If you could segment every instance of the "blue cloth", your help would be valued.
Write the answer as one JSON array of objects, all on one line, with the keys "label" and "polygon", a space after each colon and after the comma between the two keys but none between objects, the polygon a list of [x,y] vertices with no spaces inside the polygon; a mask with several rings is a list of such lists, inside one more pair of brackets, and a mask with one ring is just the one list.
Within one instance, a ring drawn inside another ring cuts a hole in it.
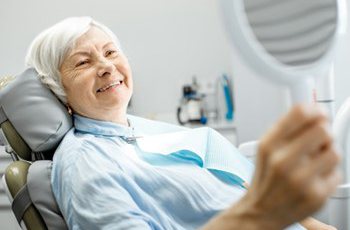
[{"label": "blue cloth", "polygon": [[[54,195],[65,219],[70,229],[196,229],[205,224],[208,220],[240,199],[244,194],[245,190],[241,184],[245,181],[250,182],[254,168],[251,163],[238,153],[237,149],[212,129],[204,128],[191,130],[176,126],[132,116],[128,116],[130,127],[124,126],[109,122],[95,120],[74,115],[74,128],[69,131],[57,150],[54,156],[51,182]],[[296,225],[290,229],[304,229]]]}]

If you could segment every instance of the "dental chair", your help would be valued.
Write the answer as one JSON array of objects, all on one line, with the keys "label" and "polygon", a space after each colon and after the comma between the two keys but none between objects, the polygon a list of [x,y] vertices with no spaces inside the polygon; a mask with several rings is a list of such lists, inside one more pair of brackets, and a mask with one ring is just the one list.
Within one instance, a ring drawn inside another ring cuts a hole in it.
[{"label": "dental chair", "polygon": [[0,132],[1,144],[5,146],[6,153],[9,153],[14,161],[6,169],[2,181],[8,196],[11,202],[13,212],[18,222],[22,229],[34,230],[51,229],[68,229],[65,221],[57,205],[52,192],[50,183],[52,163],[52,157],[55,150],[65,134],[72,126],[71,116],[67,113],[65,108],[47,87],[43,86],[37,76],[37,72],[32,69],[28,69],[13,79],[6,78],[0,79],[0,122],[1,130]]}]

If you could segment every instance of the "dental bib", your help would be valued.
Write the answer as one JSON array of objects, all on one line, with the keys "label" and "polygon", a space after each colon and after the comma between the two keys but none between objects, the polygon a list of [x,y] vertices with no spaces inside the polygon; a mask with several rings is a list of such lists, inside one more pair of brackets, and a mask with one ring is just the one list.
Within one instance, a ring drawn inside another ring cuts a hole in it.
[{"label": "dental bib", "polygon": [[[220,174],[228,173],[228,175],[221,175],[228,179],[233,183],[243,185],[244,182],[250,182],[252,178],[254,170],[253,164],[240,153],[229,141],[214,130],[209,128],[199,128],[189,130],[148,136],[139,138],[136,139],[137,146],[146,154],[155,154],[172,156],[193,162],[199,166]],[[154,162],[156,158],[152,158],[152,162]]]}]

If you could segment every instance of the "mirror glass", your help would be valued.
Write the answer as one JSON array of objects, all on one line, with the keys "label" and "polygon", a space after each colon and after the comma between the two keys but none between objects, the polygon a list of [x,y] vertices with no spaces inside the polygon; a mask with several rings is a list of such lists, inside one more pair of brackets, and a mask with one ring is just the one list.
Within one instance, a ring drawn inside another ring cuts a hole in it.
[{"label": "mirror glass", "polygon": [[325,54],[330,47],[336,31],[337,21],[337,0],[244,0],[243,2],[245,11],[251,30],[263,49],[279,62],[288,66],[303,66],[315,63],[318,60]]}]

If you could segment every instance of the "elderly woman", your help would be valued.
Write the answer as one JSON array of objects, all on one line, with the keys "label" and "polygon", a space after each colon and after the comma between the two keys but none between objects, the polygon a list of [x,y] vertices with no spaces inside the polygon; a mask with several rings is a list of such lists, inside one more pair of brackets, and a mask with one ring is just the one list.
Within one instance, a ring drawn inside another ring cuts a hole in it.
[{"label": "elderly woman", "polygon": [[[115,35],[106,27],[88,17],[66,19],[41,33],[33,42],[28,52],[26,60],[28,66],[36,69],[42,82],[48,86],[67,107],[74,118],[74,127],[67,134],[54,155],[52,177],[52,186],[55,198],[70,229],[278,229],[282,229],[292,225],[290,229],[304,229],[300,225],[292,223],[303,220],[302,224],[309,229],[334,229],[307,216],[319,209],[337,185],[339,176],[335,169],[338,161],[331,136],[327,128],[327,118],[319,109],[312,106],[296,106],[272,129],[263,137],[260,143],[256,169],[252,180],[253,169],[249,162],[239,155],[236,149],[215,132],[207,129],[182,131],[179,127],[169,126],[169,130],[177,132],[182,137],[178,151],[172,151],[172,134],[158,139],[164,145],[163,149],[166,153],[147,151],[135,141],[135,134],[149,135],[160,124],[127,115],[127,107],[133,91],[132,71]],[[205,153],[197,149],[203,144],[209,146]],[[189,146],[195,147],[193,151],[184,151]]]}]

